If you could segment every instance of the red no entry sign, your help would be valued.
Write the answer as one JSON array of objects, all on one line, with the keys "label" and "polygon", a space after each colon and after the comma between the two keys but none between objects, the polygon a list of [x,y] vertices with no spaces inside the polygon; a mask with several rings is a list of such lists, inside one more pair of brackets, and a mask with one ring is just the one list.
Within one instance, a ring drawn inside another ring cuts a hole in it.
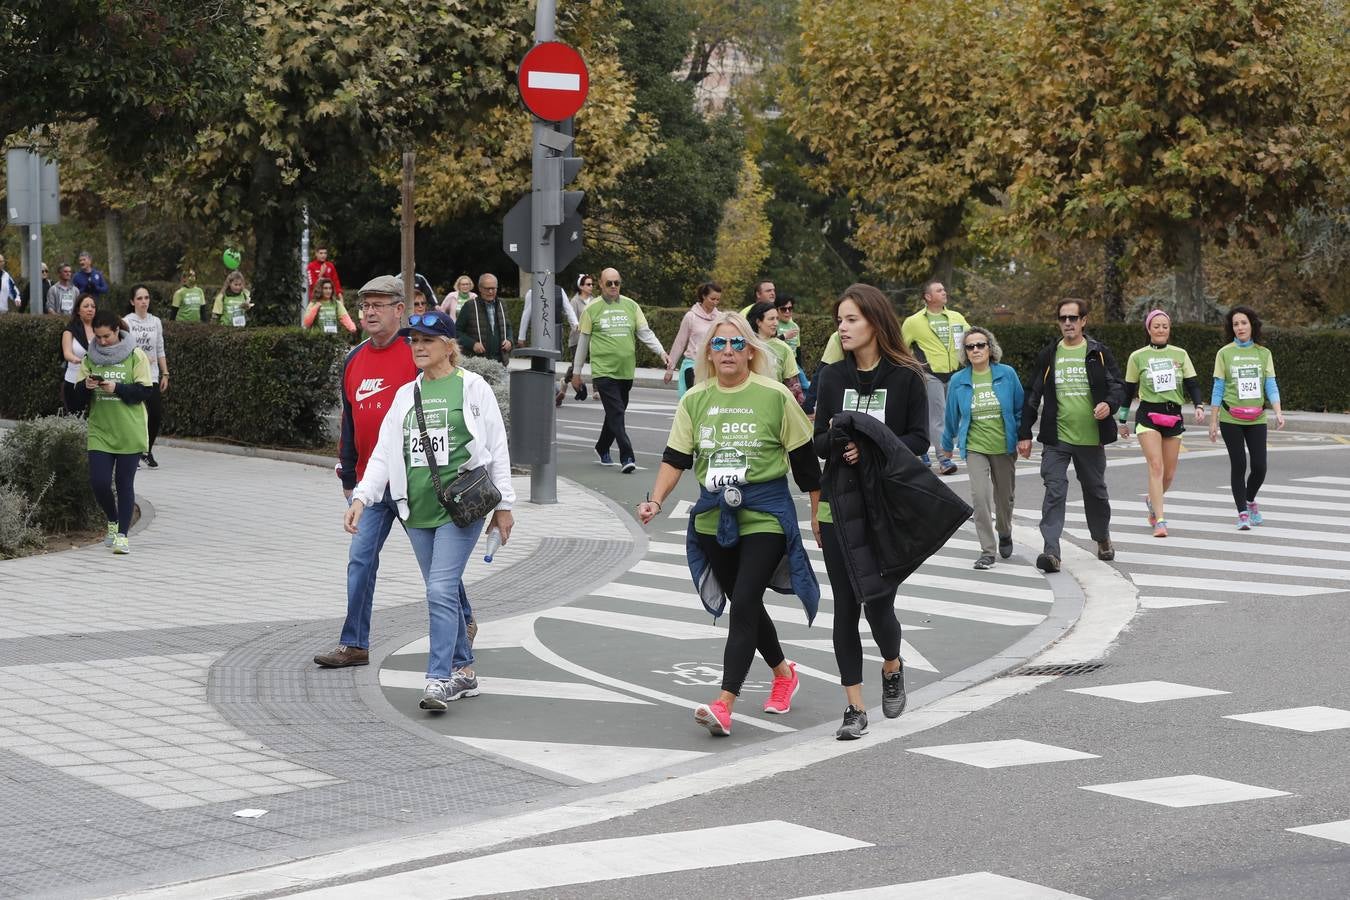
[{"label": "red no entry sign", "polygon": [[538,117],[547,121],[562,121],[574,115],[584,103],[589,87],[589,75],[583,59],[575,49],[561,42],[543,42],[533,47],[524,57],[519,67],[518,84],[522,99],[528,109]]}]

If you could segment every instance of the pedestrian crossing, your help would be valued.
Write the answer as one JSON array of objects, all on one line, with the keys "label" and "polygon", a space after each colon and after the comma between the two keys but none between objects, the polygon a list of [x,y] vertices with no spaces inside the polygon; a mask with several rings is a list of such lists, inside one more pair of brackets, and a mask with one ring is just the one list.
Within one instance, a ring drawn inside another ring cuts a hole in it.
[{"label": "pedestrian crossing", "polygon": [[[429,641],[421,637],[387,656],[377,678],[389,703],[447,739],[570,782],[596,783],[701,760],[707,753],[792,733],[827,722],[837,724],[845,704],[834,658],[832,592],[821,555],[805,524],[807,553],[821,580],[822,607],[811,627],[796,596],[767,593],[766,608],[803,683],[788,716],[762,714],[772,676],[761,660],[756,661],[735,709],[732,740],[711,744],[705,731],[692,726],[690,711],[715,697],[720,687],[728,618],[711,619],[700,603],[688,569],[685,542],[689,503],[676,503],[651,531],[646,555],[621,576],[574,602],[536,612],[483,622],[475,644],[481,697],[454,703],[443,717],[418,710]],[[903,631],[901,650],[910,691],[999,653],[1045,620],[1054,598],[1041,576],[1025,560],[1014,558],[987,572],[971,568],[980,548],[969,525],[901,587],[896,604]],[[865,687],[879,702],[880,685],[875,673],[882,663],[864,616],[858,623],[864,646]],[[604,764],[577,764],[584,759],[605,760]]]},{"label": "pedestrian crossing", "polygon": [[[704,870],[716,870],[811,857],[850,859],[875,847],[874,843],[782,820],[768,820],[513,849],[290,895],[307,900],[361,900],[373,896],[394,896],[411,900],[445,900],[528,891],[544,892],[570,886],[597,885],[621,880]],[[835,892],[799,896],[796,900],[1088,900],[1080,895],[1002,875],[984,871]]]},{"label": "pedestrian crossing", "polygon": [[[1147,610],[1222,603],[1237,599],[1291,600],[1340,594],[1350,590],[1350,480],[1328,476],[1313,476],[1268,483],[1261,488],[1260,505],[1265,523],[1244,533],[1234,529],[1236,516],[1227,485],[1216,485],[1210,493],[1181,490],[1167,492],[1168,538],[1154,538],[1146,520],[1147,508],[1142,499],[1112,500],[1112,541],[1117,548],[1114,565],[1140,589],[1140,605]],[[1081,499],[1067,504],[1065,536],[1092,546]],[[1040,510],[1018,508],[1016,516],[1030,523],[1039,522]]]}]

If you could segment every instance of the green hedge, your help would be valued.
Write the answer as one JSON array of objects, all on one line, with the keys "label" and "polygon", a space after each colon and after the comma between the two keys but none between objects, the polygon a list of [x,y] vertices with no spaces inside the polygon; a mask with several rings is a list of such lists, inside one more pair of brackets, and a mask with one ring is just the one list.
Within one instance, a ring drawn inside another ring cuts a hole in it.
[{"label": "green hedge", "polygon": [[[165,321],[166,354],[172,379],[164,401],[163,434],[221,439],[243,443],[299,447],[319,446],[329,439],[326,417],[338,404],[341,359],[346,346],[343,336],[301,331],[296,328],[235,328]],[[60,354],[60,335],[66,321],[58,316],[0,315],[0,355],[9,377],[0,398],[0,418],[26,419],[53,413],[61,408],[59,392],[65,365]]]},{"label": "green hedge", "polygon": [[63,415],[41,417],[20,423],[0,440],[0,485],[12,489],[24,498],[24,516],[27,522],[38,529],[37,533],[101,528],[104,522],[103,515],[94,498],[89,480],[86,422],[83,418]]}]

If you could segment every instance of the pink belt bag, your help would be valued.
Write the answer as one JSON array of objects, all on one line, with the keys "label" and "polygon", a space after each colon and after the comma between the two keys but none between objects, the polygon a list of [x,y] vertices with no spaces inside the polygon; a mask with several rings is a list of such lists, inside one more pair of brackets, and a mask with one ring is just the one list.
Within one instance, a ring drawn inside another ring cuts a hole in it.
[{"label": "pink belt bag", "polygon": [[1253,421],[1259,418],[1264,412],[1264,407],[1236,407],[1230,406],[1225,403],[1224,408],[1233,416],[1238,419],[1245,421]]},{"label": "pink belt bag", "polygon": [[1163,428],[1171,428],[1177,426],[1182,420],[1182,416],[1155,412],[1148,412],[1147,417],[1154,425]]}]

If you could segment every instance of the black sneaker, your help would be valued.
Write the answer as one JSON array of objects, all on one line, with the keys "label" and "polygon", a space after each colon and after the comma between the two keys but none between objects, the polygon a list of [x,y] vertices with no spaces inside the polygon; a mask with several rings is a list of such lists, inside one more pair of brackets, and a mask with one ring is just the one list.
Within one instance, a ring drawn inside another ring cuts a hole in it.
[{"label": "black sneaker", "polygon": [[998,547],[1000,555],[1005,559],[1010,558],[1013,552],[1013,541],[1011,535],[1000,535],[998,541]]},{"label": "black sneaker", "polygon": [[1097,542],[1097,556],[1099,560],[1108,561],[1114,560],[1115,551],[1110,538]]},{"label": "black sneaker", "polygon": [[597,449],[595,451],[599,464],[606,466],[614,466],[615,464],[609,451],[601,451]]},{"label": "black sneaker", "polygon": [[882,673],[882,709],[886,718],[896,718],[904,711],[907,701],[904,679],[904,671],[903,667],[894,673]]},{"label": "black sneaker", "polygon": [[841,727],[836,732],[836,740],[854,740],[858,739],[867,733],[868,721],[866,712],[850,705],[845,710]]},{"label": "black sneaker", "polygon": [[621,472],[624,474],[631,474],[636,471],[637,467],[635,461],[631,459],[622,462]]},{"label": "black sneaker", "polygon": [[143,457],[146,463],[149,468],[158,468],[159,465],[152,453],[148,453]]},{"label": "black sneaker", "polygon": [[995,564],[995,557],[991,555],[985,554],[980,556],[974,564],[973,568],[977,570],[985,570],[992,569]]},{"label": "black sneaker", "polygon": [[1042,553],[1037,558],[1035,567],[1048,574],[1052,573],[1060,572],[1060,562],[1059,558],[1047,553]]}]

